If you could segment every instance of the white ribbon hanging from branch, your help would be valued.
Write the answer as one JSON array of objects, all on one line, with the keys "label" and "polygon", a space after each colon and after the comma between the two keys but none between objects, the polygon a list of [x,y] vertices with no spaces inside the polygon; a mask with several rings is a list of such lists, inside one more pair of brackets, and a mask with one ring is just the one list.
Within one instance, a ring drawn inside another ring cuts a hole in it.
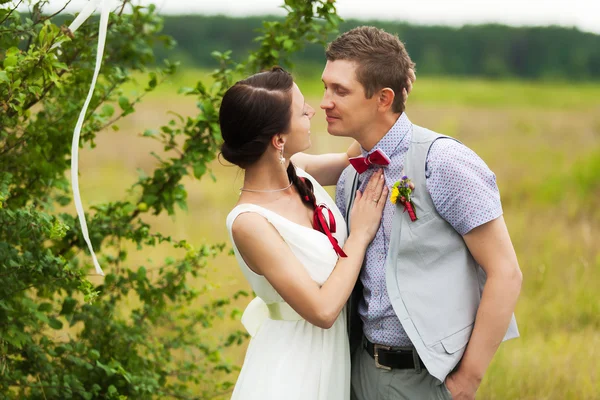
[{"label": "white ribbon hanging from branch", "polygon": [[86,113],[92,98],[102,62],[107,33],[107,29],[109,16],[114,0],[90,0],[79,15],[75,19],[69,27],[71,32],[75,32],[92,14],[97,8],[99,4],[102,4],[101,14],[99,26],[99,34],[95,68],[90,88],[76,125],[74,131],[72,143],[71,166],[71,172],[73,196],[75,205],[79,219],[83,236],[87,244],[92,257],[96,272],[100,275],[105,276],[100,266],[90,240],[86,221],[79,190],[78,167],[79,145],[80,136]]}]

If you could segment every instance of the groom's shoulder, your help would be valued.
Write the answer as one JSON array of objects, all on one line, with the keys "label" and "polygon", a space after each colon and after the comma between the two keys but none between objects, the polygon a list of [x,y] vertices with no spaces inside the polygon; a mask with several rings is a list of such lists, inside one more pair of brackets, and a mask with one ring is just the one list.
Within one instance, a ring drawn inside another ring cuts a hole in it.
[{"label": "groom's shoulder", "polygon": [[412,143],[431,143],[443,138],[458,140],[446,134],[437,132],[427,128],[414,124],[412,124],[412,135],[411,139]]},{"label": "groom's shoulder", "polygon": [[492,172],[489,167],[481,157],[475,151],[456,139],[449,137],[443,137],[439,140],[435,140],[431,145],[427,154],[426,161],[426,169],[429,173],[433,170],[446,172],[453,171],[459,176],[476,171],[480,174],[486,175]]},{"label": "groom's shoulder", "polygon": [[416,144],[425,144],[428,149],[427,153],[429,157],[432,151],[434,152],[446,152],[450,153],[457,152],[473,152],[473,150],[471,149],[458,139],[445,133],[441,133],[413,124],[413,129],[412,142]]}]

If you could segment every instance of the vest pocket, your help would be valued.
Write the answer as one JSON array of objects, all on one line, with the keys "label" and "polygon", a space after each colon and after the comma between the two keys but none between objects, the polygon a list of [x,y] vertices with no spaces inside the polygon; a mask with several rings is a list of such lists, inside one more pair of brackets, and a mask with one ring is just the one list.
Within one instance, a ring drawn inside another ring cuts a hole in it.
[{"label": "vest pocket", "polygon": [[433,212],[431,212],[414,222],[407,222],[411,235],[412,245],[416,248],[422,258],[424,266],[429,268],[444,262],[445,265],[454,260],[450,255],[455,255],[457,251],[462,251],[466,246],[461,236],[444,220]]},{"label": "vest pocket", "polygon": [[459,331],[441,340],[441,343],[445,350],[448,354],[452,354],[465,347],[469,341],[473,327],[473,323]]},{"label": "vest pocket", "polygon": [[[413,229],[422,225],[429,221],[435,217],[435,215],[432,211],[423,215],[417,214],[417,220],[413,222],[409,220],[408,225],[409,223],[410,228]],[[395,211],[398,212],[404,212],[402,207]],[[419,210],[415,212],[422,212],[423,211]],[[406,212],[407,216],[405,217],[409,218],[407,213]]]}]

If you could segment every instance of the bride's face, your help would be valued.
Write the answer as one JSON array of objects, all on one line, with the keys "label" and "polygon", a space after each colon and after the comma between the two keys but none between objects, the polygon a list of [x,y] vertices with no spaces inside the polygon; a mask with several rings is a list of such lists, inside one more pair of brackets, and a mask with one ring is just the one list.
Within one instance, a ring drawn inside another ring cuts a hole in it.
[{"label": "bride's face", "polygon": [[311,144],[310,137],[310,121],[314,114],[314,109],[306,103],[304,97],[296,84],[294,83],[292,91],[292,114],[290,124],[290,129],[288,133],[284,151],[287,158],[296,153],[301,152],[309,148]]}]

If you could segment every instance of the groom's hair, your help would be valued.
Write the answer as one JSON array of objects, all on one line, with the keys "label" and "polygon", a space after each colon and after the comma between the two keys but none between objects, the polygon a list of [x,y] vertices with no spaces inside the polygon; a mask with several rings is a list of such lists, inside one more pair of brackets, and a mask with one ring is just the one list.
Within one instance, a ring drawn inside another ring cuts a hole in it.
[{"label": "groom's hair", "polygon": [[357,66],[356,71],[356,79],[363,85],[367,99],[371,98],[375,92],[383,88],[388,87],[394,91],[395,97],[391,109],[396,113],[401,113],[405,110],[402,95],[402,89],[406,87],[409,69],[415,67],[404,46],[397,36],[375,27],[369,26],[360,26],[341,35],[328,45],[326,49],[326,57],[328,61],[344,60],[355,62]]}]

